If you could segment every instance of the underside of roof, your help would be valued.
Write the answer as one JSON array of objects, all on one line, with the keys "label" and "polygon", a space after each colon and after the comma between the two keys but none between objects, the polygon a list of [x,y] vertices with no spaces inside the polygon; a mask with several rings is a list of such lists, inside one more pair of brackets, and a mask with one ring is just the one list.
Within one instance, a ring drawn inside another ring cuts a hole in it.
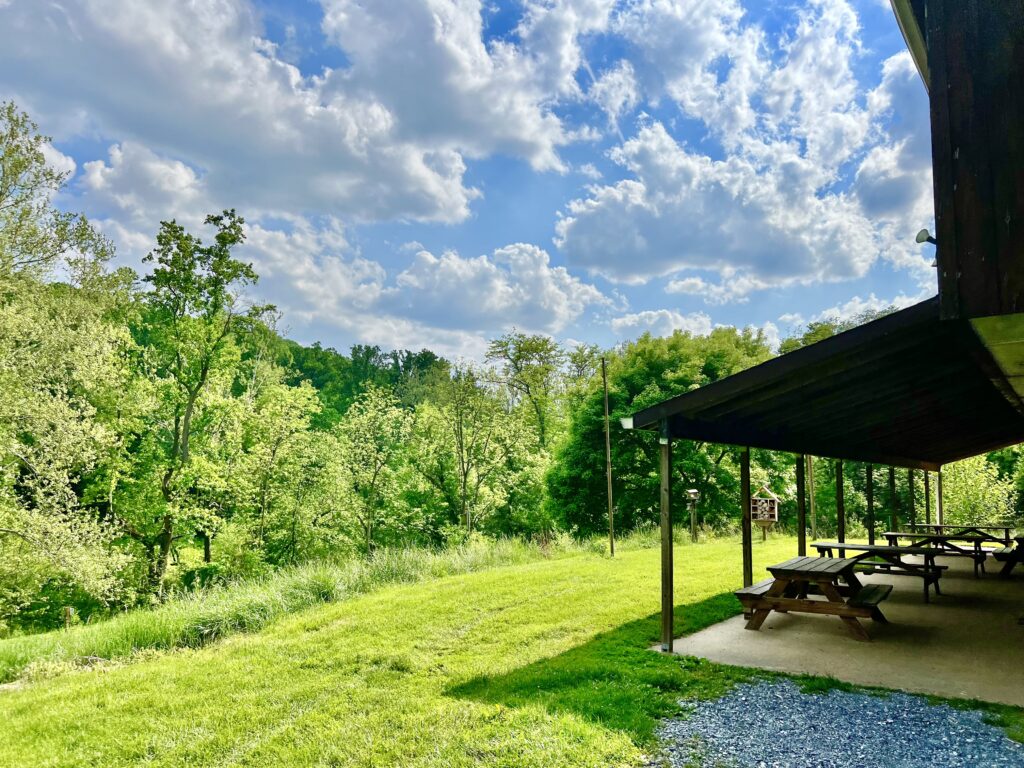
[{"label": "underside of roof", "polygon": [[946,463],[1024,441],[1024,402],[969,320],[940,320],[937,297],[764,363],[639,412],[623,423],[628,428],[664,430],[669,437],[745,446],[874,463],[935,470]]}]

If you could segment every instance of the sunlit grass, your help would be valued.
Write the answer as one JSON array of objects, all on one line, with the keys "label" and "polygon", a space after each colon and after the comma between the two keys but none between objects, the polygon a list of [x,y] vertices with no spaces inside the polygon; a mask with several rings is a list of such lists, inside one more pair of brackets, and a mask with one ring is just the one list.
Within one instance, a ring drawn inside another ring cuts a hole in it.
[{"label": "sunlit grass", "polygon": [[143,650],[164,650],[174,648],[195,648],[239,632],[259,630],[283,616],[320,603],[331,603],[371,591],[384,585],[408,583],[564,555],[579,549],[569,544],[544,548],[511,539],[498,541],[479,541],[441,551],[418,549],[379,550],[369,559],[355,559],[341,564],[315,563],[283,570],[264,578],[182,595],[152,609],[139,609],[93,624],[39,634],[0,639],[0,682],[7,682],[25,673],[36,676],[71,666],[123,659]]},{"label": "sunlit grass", "polygon": [[[646,651],[658,632],[658,549],[621,550],[614,560],[586,552],[401,586],[382,587],[369,594],[291,614],[255,634],[239,634],[202,649],[173,651],[133,663],[20,682],[0,695],[0,752],[11,765],[391,765],[418,766],[525,765],[600,766],[637,763],[660,715],[674,711],[676,695],[720,692],[729,677],[711,667],[687,669],[681,662]],[[678,547],[679,630],[692,629],[737,611],[736,601],[715,597],[735,587],[740,579],[739,543],[731,540]],[[759,564],[789,556],[795,547],[791,539],[754,545]]]},{"label": "sunlit grass", "polygon": [[[257,633],[240,633],[203,648],[168,651],[127,663],[20,681],[0,693],[0,757],[10,766],[102,765],[203,766],[256,765],[377,766],[611,766],[644,764],[659,719],[679,711],[679,699],[715,697],[754,672],[649,652],[658,635],[659,551],[651,548],[622,549],[614,560],[586,551],[398,586],[380,586],[369,593],[284,616]],[[677,547],[677,633],[693,631],[739,611],[730,593],[741,579],[739,541],[727,540]],[[795,541],[783,538],[754,543],[755,572],[794,553]],[[995,714],[1005,725],[1024,721],[1019,710],[1004,708]]]}]

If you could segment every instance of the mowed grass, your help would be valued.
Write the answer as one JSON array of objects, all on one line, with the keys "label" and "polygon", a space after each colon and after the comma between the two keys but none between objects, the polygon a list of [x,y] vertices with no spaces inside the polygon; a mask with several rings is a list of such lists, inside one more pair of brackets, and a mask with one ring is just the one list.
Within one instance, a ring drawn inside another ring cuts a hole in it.
[{"label": "mowed grass", "polygon": [[[177,650],[121,666],[69,672],[52,678],[15,684],[0,693],[0,762],[10,766],[127,765],[521,766],[526,765],[597,766],[638,764],[659,717],[674,712],[678,695],[718,695],[731,677],[710,665],[688,665],[647,651],[658,635],[659,555],[657,548],[622,552],[615,559],[585,554],[506,567],[381,590],[337,604],[319,606],[282,619],[258,633],[235,635],[205,648]],[[740,582],[740,548],[734,540],[679,547],[677,557],[678,631],[706,625],[738,611],[730,592]],[[780,539],[754,545],[758,567],[793,554],[794,541]]]},{"label": "mowed grass", "polygon": [[[659,554],[657,548],[622,552],[614,559],[582,554],[382,589],[341,603],[318,606],[281,619],[255,634],[238,634],[203,648],[166,651],[153,658],[14,684],[0,691],[0,764],[14,766],[231,765],[340,766],[605,766],[642,764],[659,718],[675,713],[679,697],[713,697],[754,673],[695,661],[664,657],[647,650],[658,634]],[[739,611],[731,592],[740,582],[740,549],[737,541],[717,541],[677,548],[677,633],[693,631]],[[781,538],[754,544],[755,571],[794,554],[795,541]]]},{"label": "mowed grass", "polygon": [[141,651],[200,647],[233,634],[258,630],[284,616],[318,604],[342,601],[388,585],[409,583],[565,555],[575,547],[570,544],[544,549],[517,539],[478,541],[440,551],[421,549],[380,550],[369,558],[337,563],[311,563],[278,571],[265,578],[179,596],[151,610],[135,610],[94,624],[75,626],[71,630],[19,636],[0,640],[0,684],[22,676],[37,677],[79,665],[124,659]]}]

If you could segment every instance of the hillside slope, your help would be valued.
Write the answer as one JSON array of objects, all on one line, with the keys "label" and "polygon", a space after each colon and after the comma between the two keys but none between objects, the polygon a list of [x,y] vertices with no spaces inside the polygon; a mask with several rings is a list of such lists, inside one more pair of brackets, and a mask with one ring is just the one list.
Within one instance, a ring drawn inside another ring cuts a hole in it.
[{"label": "hillside slope", "polygon": [[[516,766],[530,765],[597,766],[638,764],[658,717],[672,712],[679,695],[715,695],[734,674],[712,665],[687,665],[645,650],[657,636],[658,550],[622,552],[615,560],[586,555],[516,566],[389,589],[343,603],[303,611],[257,634],[235,637],[199,651],[176,651],[122,666],[69,673],[0,691],[0,753],[6,766],[145,765]],[[682,547],[678,554],[679,630],[692,629],[736,612],[736,602],[727,594],[740,580],[740,550],[736,541]],[[756,568],[793,554],[795,542],[781,539],[755,545]]]}]

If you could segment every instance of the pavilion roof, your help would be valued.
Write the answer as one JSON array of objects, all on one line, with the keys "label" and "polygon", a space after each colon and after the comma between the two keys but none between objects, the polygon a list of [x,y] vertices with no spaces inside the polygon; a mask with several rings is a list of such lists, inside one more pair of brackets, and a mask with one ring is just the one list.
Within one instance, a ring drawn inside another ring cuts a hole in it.
[{"label": "pavilion roof", "polygon": [[969,320],[940,319],[938,298],[933,298],[642,410],[622,422],[628,428],[663,430],[671,437],[934,470],[943,464],[1024,441],[1024,405]]}]

